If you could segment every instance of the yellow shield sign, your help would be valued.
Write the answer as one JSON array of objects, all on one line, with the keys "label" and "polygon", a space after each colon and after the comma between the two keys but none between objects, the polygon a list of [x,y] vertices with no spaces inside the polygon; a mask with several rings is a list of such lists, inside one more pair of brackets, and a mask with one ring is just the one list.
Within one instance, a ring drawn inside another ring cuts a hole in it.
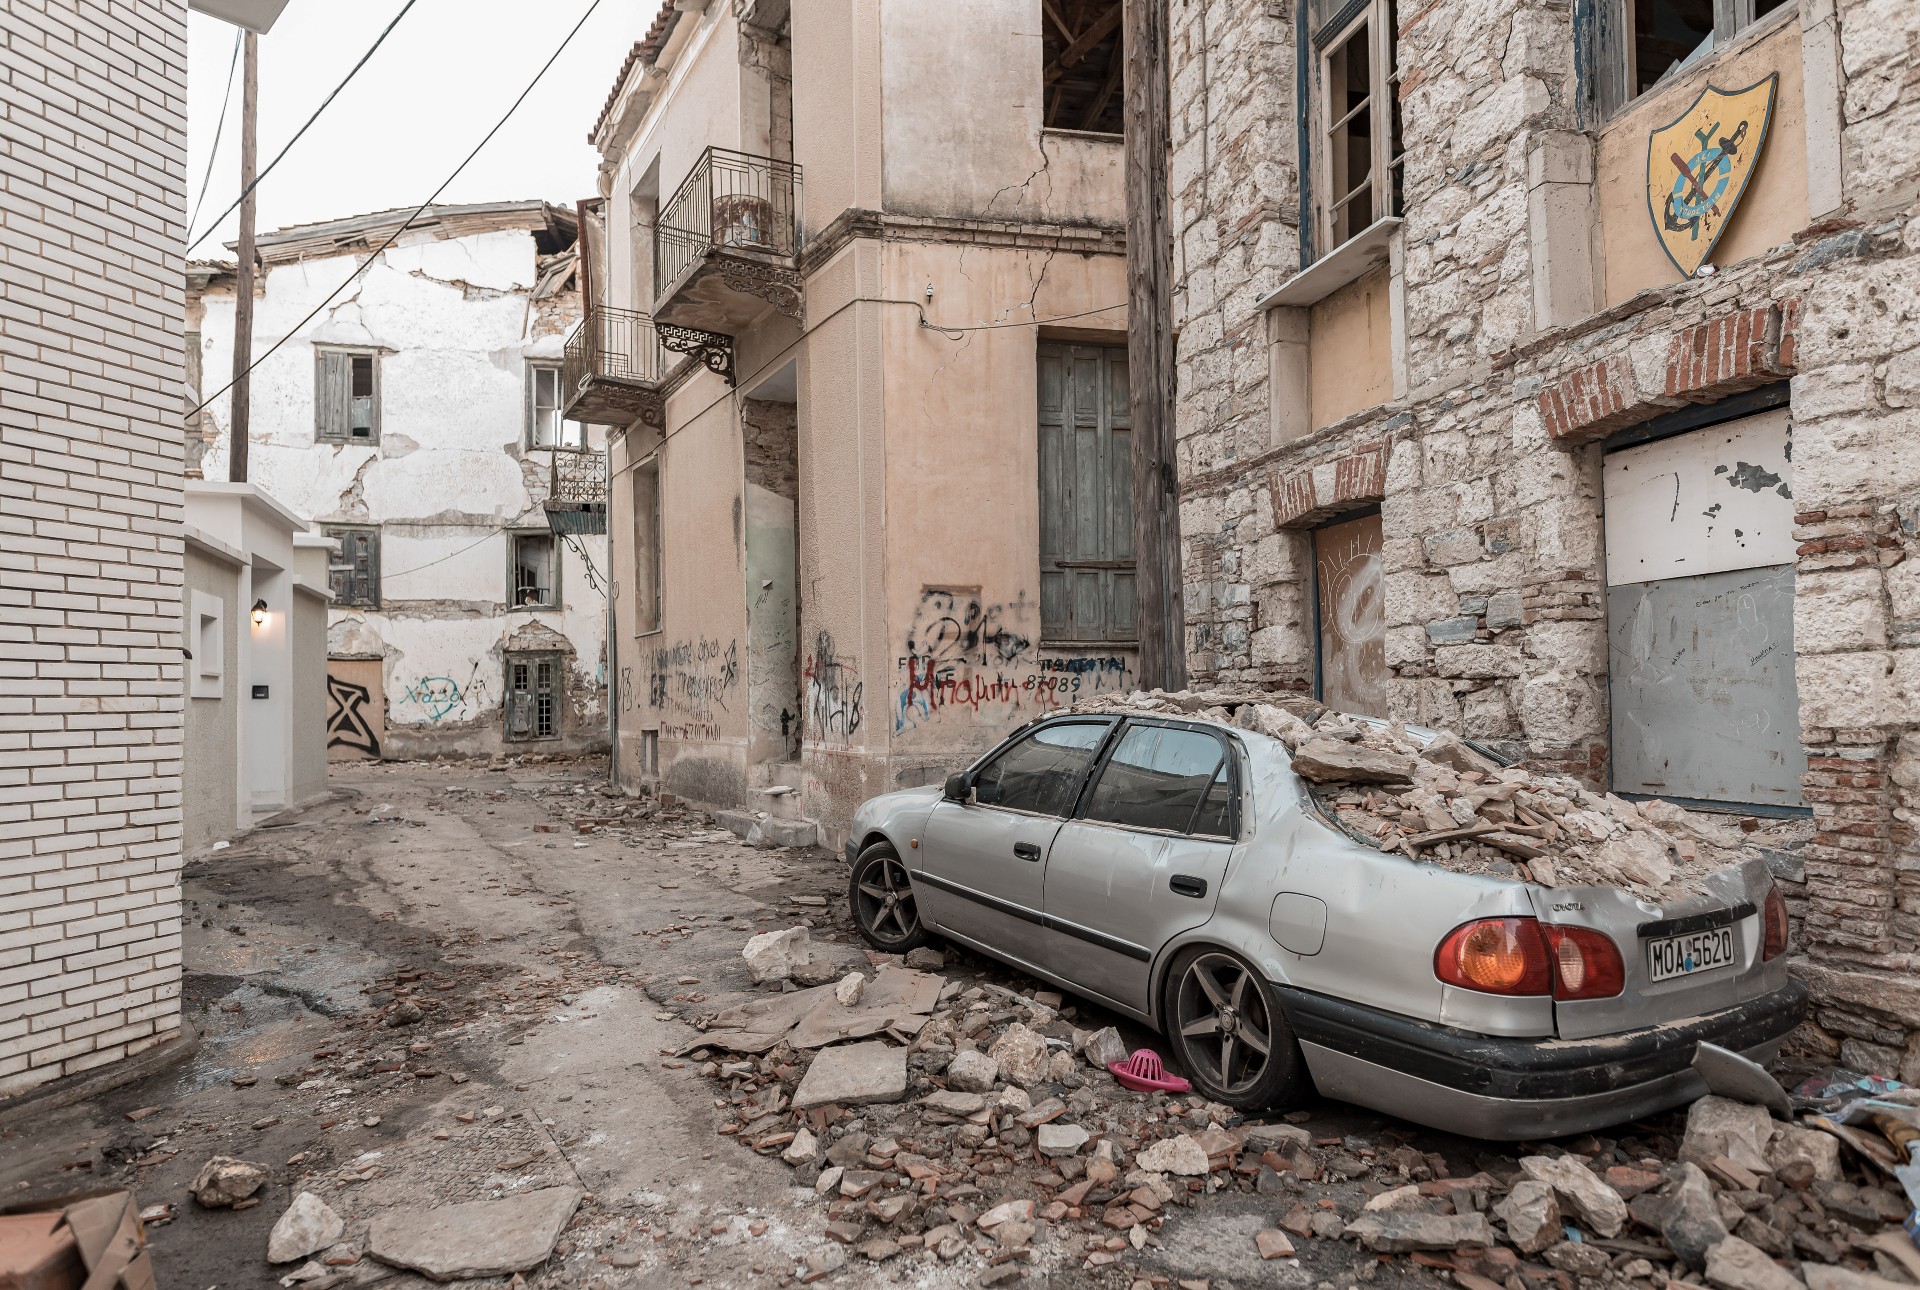
[{"label": "yellow shield sign", "polygon": [[1708,86],[1676,120],[1650,134],[1647,164],[1648,208],[1655,232],[1667,256],[1684,275],[1692,277],[1711,254],[1733,216],[1753,174],[1768,133],[1778,81],[1777,73],[1746,88],[1729,92]]}]

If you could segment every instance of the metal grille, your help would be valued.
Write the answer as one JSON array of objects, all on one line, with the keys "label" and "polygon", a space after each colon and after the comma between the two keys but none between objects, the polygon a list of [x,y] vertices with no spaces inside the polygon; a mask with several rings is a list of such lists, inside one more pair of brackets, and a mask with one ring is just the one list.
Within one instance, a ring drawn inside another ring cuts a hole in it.
[{"label": "metal grille", "polygon": [[711,249],[740,250],[789,257],[798,251],[800,211],[800,168],[792,163],[709,146],[663,210],[655,227],[655,296],[657,300],[698,259]]}]

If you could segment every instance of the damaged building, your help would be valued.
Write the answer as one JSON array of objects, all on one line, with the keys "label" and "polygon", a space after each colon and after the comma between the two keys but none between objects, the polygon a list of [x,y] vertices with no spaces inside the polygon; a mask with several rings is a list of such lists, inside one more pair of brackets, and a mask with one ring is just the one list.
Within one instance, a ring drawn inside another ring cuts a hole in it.
[{"label": "damaged building", "polygon": [[[390,211],[285,229],[259,237],[249,477],[313,524],[331,544],[326,716],[329,756],[334,759],[592,750],[606,746],[605,437],[564,414],[561,393],[562,343],[580,317],[577,212],[538,200],[427,208],[336,301],[302,324],[310,309],[405,223],[411,211]],[[232,364],[233,266],[201,262],[188,266],[188,386],[216,388]],[[226,400],[215,400],[187,426],[187,473],[226,477]]]},{"label": "damaged building", "polygon": [[937,780],[1021,721],[1099,691],[1132,689],[1137,663],[1129,428],[1118,0],[996,0],[930,7],[861,0],[667,2],[620,72],[590,138],[601,155],[601,202],[586,216],[588,318],[567,346],[567,415],[610,429],[617,766],[623,784],[656,783],[783,841],[837,841],[855,805],[875,793]]},{"label": "damaged building", "polygon": [[1920,486],[1920,99],[1915,8],[1885,0],[1615,0],[1237,5],[1171,0],[1177,402],[1189,663],[1194,682],[1306,693],[1348,710],[1441,727],[1632,800],[1666,799],[1768,835],[1814,1004],[1807,1055],[1866,1072],[1920,1078],[1920,858],[1913,826],[1920,785]]}]

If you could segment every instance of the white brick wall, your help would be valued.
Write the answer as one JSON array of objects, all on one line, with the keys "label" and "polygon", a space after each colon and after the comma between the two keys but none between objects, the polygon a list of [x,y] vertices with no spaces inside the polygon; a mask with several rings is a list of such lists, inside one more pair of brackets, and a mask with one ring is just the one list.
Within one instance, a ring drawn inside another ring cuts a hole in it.
[{"label": "white brick wall", "polygon": [[0,17],[0,279],[0,1097],[129,1055],[169,1037],[180,1028],[180,658],[186,0],[7,0]]}]

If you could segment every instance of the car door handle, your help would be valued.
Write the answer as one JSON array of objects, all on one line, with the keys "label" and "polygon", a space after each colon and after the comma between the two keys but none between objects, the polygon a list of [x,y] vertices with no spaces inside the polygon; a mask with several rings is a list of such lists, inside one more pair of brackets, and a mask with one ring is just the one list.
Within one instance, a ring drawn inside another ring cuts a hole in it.
[{"label": "car door handle", "polygon": [[1014,844],[1013,852],[1016,857],[1031,861],[1038,861],[1041,856],[1041,849],[1037,844],[1022,842]]},{"label": "car door handle", "polygon": [[1204,897],[1208,889],[1208,883],[1203,879],[1187,875],[1173,875],[1169,881],[1169,887],[1174,893],[1196,898]]}]

